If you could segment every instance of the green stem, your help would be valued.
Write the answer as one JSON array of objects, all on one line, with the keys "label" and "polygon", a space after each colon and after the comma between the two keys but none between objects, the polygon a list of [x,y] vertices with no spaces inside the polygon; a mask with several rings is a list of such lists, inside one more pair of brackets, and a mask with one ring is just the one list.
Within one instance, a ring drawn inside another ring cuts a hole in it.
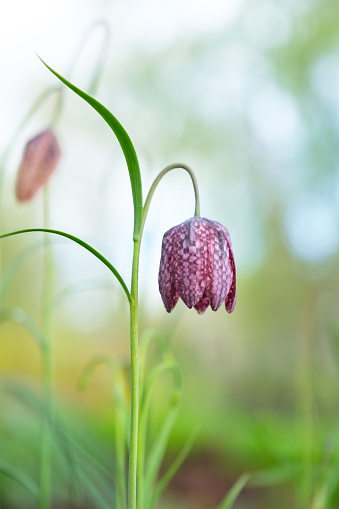
[{"label": "green stem", "polygon": [[192,169],[187,165],[183,163],[175,163],[165,167],[159,174],[156,178],[152,184],[144,204],[142,221],[141,226],[140,233],[140,237],[141,237],[146,219],[151,201],[154,193],[159,183],[164,176],[169,172],[175,169],[183,169],[188,172],[191,178],[194,189],[195,197],[195,209],[194,216],[200,217],[200,203],[198,186],[196,178],[194,173]]},{"label": "green stem", "polygon": [[106,258],[90,245],[73,235],[61,231],[49,229],[41,228],[30,228],[0,235],[0,239],[5,238],[24,233],[39,232],[51,233],[57,235],[67,238],[78,244],[91,253],[105,265],[109,268],[109,269],[119,281],[128,299],[129,303],[131,303],[131,296],[129,291],[123,279],[115,268]]},{"label": "green stem", "polygon": [[[2,211],[3,185],[5,174],[7,162],[14,145],[25,126],[35,113],[40,107],[53,93],[61,91],[61,87],[52,87],[42,92],[38,98],[34,103],[17,128],[12,137],[10,141],[2,155],[0,159],[0,235],[2,230],[2,219],[3,215]],[[0,244],[0,276],[2,276],[2,247]]]},{"label": "green stem", "polygon": [[163,170],[159,174],[154,181],[147,196],[143,209],[140,228],[138,234],[134,236],[134,248],[132,270],[130,309],[130,337],[131,359],[131,416],[130,439],[129,471],[128,476],[128,509],[136,509],[137,505],[137,494],[138,442],[139,402],[139,369],[138,346],[138,275],[139,267],[140,247],[144,226],[152,197],[158,184],[163,177],[170,171],[177,168],[181,168],[187,171],[190,175],[193,184],[195,195],[195,216],[200,216],[200,208],[198,187],[195,175],[192,169],[184,163],[176,163],[168,166]]},{"label": "green stem", "polygon": [[[53,425],[54,413],[54,370],[53,359],[52,336],[52,306],[45,306],[44,304],[50,301],[52,292],[53,282],[53,267],[50,238],[46,234],[45,239],[45,255],[44,278],[42,296],[42,307],[43,311],[42,318],[42,331],[46,341],[45,347],[42,351],[42,375],[44,406],[45,410],[42,425],[41,452],[40,475],[40,509],[50,509],[51,505],[51,470],[52,450],[51,429]],[[44,191],[44,227],[47,228],[49,221],[48,188],[46,184]]]},{"label": "green stem", "polygon": [[138,275],[141,235],[139,239],[134,241],[134,247],[132,271],[130,312],[130,337],[131,359],[131,414],[130,437],[129,465],[128,484],[128,509],[136,509],[137,491],[137,461],[138,439],[139,402],[139,370],[138,347]]}]

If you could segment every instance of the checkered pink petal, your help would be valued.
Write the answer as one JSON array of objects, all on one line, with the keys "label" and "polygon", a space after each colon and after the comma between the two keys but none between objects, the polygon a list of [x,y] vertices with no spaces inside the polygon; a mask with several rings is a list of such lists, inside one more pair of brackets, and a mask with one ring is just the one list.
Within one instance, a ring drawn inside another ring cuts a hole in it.
[{"label": "checkered pink petal", "polygon": [[198,313],[203,313],[209,305],[215,312],[225,300],[227,312],[233,311],[235,303],[235,265],[228,230],[219,223],[202,218],[194,217],[166,232],[163,239],[162,250],[159,272],[159,288],[165,307],[168,312],[172,311],[180,297],[189,308],[195,307]]},{"label": "checkered pink petal", "polygon": [[26,201],[31,199],[39,188],[43,186],[47,181],[50,175],[54,170],[60,156],[60,151],[58,143],[53,132],[48,129],[36,136],[27,143],[19,170],[16,187],[16,196],[19,201]]},{"label": "checkered pink petal", "polygon": [[228,313],[230,313],[234,310],[236,302],[236,271],[233,253],[230,241],[228,242],[229,248],[229,260],[228,265],[230,273],[231,283],[231,285],[229,291],[225,300],[225,306]]},{"label": "checkered pink petal", "polygon": [[172,258],[172,254],[173,238],[175,235],[177,227],[175,227],[166,232],[163,238],[161,259],[159,275],[159,288],[165,308],[169,313],[174,308],[179,298],[179,296],[175,290],[174,285],[174,272],[175,262]]}]

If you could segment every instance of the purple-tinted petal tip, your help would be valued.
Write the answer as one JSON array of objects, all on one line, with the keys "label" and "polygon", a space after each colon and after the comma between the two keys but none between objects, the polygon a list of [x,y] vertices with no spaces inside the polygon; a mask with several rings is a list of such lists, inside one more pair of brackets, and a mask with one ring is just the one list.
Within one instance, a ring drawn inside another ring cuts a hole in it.
[{"label": "purple-tinted petal tip", "polygon": [[174,275],[172,256],[172,237],[174,233],[173,228],[164,234],[163,240],[161,257],[158,280],[159,284],[159,290],[165,307],[167,312],[171,312],[175,306],[179,298],[179,296],[175,290],[173,283],[173,273]]},{"label": "purple-tinted petal tip", "polygon": [[209,305],[209,300],[207,296],[205,294],[202,298],[194,307],[197,311],[199,314],[203,314],[206,310]]}]

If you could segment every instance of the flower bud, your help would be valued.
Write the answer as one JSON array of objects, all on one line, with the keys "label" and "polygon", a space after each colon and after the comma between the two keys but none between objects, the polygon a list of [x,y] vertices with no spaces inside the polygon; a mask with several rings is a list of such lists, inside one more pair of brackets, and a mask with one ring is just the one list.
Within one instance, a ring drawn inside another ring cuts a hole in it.
[{"label": "flower bud", "polygon": [[31,199],[40,187],[44,185],[55,168],[60,156],[60,148],[53,132],[48,129],[39,134],[29,141],[26,145],[18,173],[16,188],[16,196],[19,201],[27,201]]}]

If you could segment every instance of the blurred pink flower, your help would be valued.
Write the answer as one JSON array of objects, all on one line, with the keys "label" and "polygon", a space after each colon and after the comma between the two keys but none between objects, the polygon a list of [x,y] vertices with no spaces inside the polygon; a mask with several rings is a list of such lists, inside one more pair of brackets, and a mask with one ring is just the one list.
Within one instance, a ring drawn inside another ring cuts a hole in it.
[{"label": "blurred pink flower", "polygon": [[189,308],[193,307],[201,314],[210,306],[215,311],[219,308],[224,300],[227,312],[231,313],[234,309],[236,300],[236,271],[229,233],[227,229],[219,223],[203,218],[193,217],[167,231],[163,237],[161,258],[159,272],[159,289],[165,307],[168,312],[172,311],[180,297]]},{"label": "blurred pink flower", "polygon": [[26,145],[18,173],[16,188],[16,196],[19,201],[26,201],[31,199],[40,187],[44,185],[55,168],[60,156],[60,148],[53,132],[49,129],[39,134],[29,141]]}]

